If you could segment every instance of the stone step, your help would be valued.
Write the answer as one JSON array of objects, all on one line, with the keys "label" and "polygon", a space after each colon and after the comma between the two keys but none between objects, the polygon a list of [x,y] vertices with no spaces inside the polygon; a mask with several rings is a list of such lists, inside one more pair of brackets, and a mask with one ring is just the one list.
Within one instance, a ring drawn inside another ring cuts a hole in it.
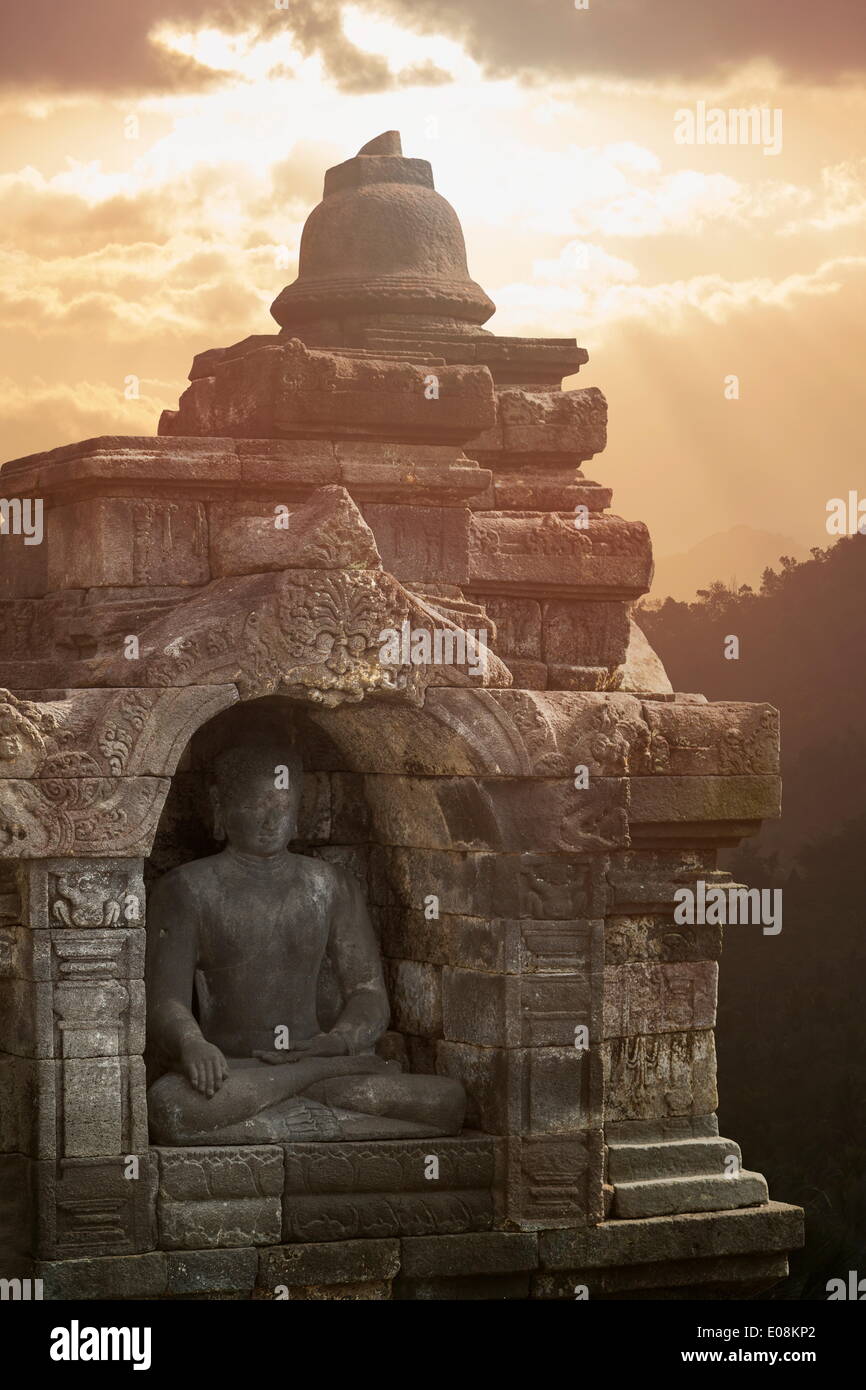
[{"label": "stone step", "polygon": [[728,1177],[731,1166],[728,1160],[733,1156],[737,1161],[735,1172],[741,1168],[741,1152],[737,1143],[718,1136],[710,1138],[696,1138],[609,1144],[608,1169],[610,1181],[617,1185],[621,1183],[693,1175],[721,1176]]},{"label": "stone step", "polygon": [[735,1177],[713,1176],[686,1176],[639,1182],[627,1182],[616,1185],[612,1215],[616,1218],[629,1219],[708,1211],[720,1211],[765,1204],[769,1199],[766,1181],[760,1173],[744,1171]]}]

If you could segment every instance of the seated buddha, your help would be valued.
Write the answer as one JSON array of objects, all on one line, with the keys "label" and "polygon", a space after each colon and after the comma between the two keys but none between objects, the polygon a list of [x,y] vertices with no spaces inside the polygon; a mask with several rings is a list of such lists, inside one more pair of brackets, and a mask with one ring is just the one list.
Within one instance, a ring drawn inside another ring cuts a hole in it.
[{"label": "seated buddha", "polygon": [[[217,837],[227,840],[221,853],[187,863],[165,875],[153,888],[148,903],[147,1013],[149,1057],[160,1073],[147,1090],[152,1140],[165,1145],[269,1143],[290,1140],[367,1139],[453,1135],[461,1129],[465,1105],[463,1086],[448,1077],[404,1073],[397,1063],[377,1057],[375,1049],[389,1022],[389,1007],[378,946],[360,887],[351,873],[330,863],[287,850],[296,833],[303,774],[299,756],[271,740],[231,747],[214,762],[211,795]],[[336,978],[341,999],[340,1013],[328,1027],[319,1016],[320,980],[326,967]]]}]

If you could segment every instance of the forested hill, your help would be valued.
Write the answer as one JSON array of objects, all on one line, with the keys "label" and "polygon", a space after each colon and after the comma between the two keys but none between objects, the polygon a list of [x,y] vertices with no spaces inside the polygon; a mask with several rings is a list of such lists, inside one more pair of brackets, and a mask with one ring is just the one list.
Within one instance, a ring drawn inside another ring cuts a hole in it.
[{"label": "forested hill", "polygon": [[[670,601],[635,614],[679,691],[702,692],[712,699],[763,700],[781,710],[783,820],[766,825],[759,836],[725,858],[737,881],[783,890],[784,930],[774,938],[747,927],[727,928],[720,981],[718,1035],[721,1131],[742,1143],[745,1165],[766,1173],[773,1198],[802,1204],[807,1210],[807,1247],[793,1258],[791,1278],[775,1292],[775,1297],[827,1299],[826,1280],[863,1267],[866,1223],[866,1058],[861,1031],[866,972],[862,876],[866,848],[866,535],[842,539],[803,564],[783,558],[780,572],[766,571],[759,593],[728,591],[718,583],[693,603]],[[740,638],[739,660],[725,659],[725,642],[732,635]]]},{"label": "forested hill", "polygon": [[[782,556],[780,570],[766,569],[759,592],[744,587],[734,594],[719,581],[692,603],[667,599],[658,606],[640,605],[634,615],[664,663],[675,690],[702,693],[712,700],[768,701],[780,710],[785,809],[781,827],[765,827],[760,844],[788,853],[863,810],[866,775],[866,536],[854,535],[823,549],[813,549],[811,559],[800,563]],[[739,638],[739,659],[725,657],[726,638]]]}]

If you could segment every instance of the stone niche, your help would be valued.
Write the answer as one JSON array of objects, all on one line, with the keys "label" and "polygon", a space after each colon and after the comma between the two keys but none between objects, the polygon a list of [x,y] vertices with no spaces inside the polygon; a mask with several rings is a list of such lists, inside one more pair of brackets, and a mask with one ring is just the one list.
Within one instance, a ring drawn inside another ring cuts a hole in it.
[{"label": "stone niche", "polygon": [[[273,306],[281,332],[198,354],[178,411],[165,413],[154,438],[96,438],[5,465],[3,496],[44,501],[45,541],[37,547],[12,534],[0,541],[0,1265],[0,1277],[40,1277],[50,1298],[573,1298],[576,1283],[598,1298],[751,1296],[778,1281],[802,1236],[800,1210],[777,1203],[717,1127],[713,1032],[721,929],[674,923],[677,889],[730,882],[715,858],[779,811],[777,712],[765,705],[718,703],[675,691],[629,613],[653,574],[647,528],[610,514],[611,490],[586,478],[581,465],[604,448],[606,405],[598,389],[561,391],[587,357],[573,341],[500,338],[481,327],[494,307],[469,275],[458,218],[435,190],[427,161],[406,159],[391,131],[327,174],[324,198],[304,229],[298,277]],[[149,1140],[145,972],[148,896],[166,871],[215,851],[204,776],[213,751],[267,719],[292,728],[305,765],[296,851],[346,869],[368,907],[382,960],[391,1018],[376,1051],[408,1075],[450,1077],[466,1092],[465,1129],[451,1136],[165,1146]]]}]

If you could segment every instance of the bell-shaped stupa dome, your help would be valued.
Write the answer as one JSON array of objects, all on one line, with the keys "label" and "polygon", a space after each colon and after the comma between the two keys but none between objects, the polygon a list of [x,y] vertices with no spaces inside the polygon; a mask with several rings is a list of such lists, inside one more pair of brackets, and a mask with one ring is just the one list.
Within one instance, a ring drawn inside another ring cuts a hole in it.
[{"label": "bell-shaped stupa dome", "polygon": [[300,247],[298,279],[279,293],[271,312],[284,331],[304,336],[305,325],[417,318],[458,328],[481,325],[494,313],[495,305],[468,273],[464,238],[459,220],[452,206],[435,190],[429,161],[403,157],[399,132],[388,131],[362,147],[355,157],[326,171],[322,202],[312,211],[304,227]]}]

